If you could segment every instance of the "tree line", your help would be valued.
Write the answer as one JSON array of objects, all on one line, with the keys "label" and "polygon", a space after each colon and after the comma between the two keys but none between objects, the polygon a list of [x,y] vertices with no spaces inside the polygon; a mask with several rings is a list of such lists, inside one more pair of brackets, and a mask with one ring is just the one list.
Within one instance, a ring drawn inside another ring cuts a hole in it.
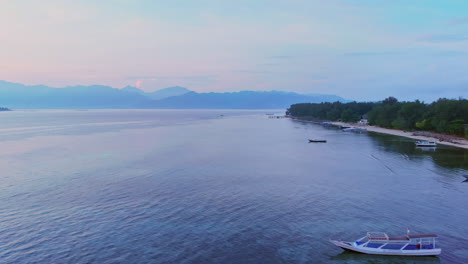
[{"label": "tree line", "polygon": [[0,111],[10,111],[11,109],[4,107],[0,107]]},{"label": "tree line", "polygon": [[324,120],[350,122],[354,122],[367,117],[369,124],[389,128],[412,131],[417,130],[431,131],[443,133],[468,136],[465,126],[468,122],[468,100],[464,99],[447,99],[443,98],[429,104],[417,100],[412,102],[404,101],[399,101],[393,97],[389,97],[384,100],[377,102],[358,102],[342,103],[338,102],[330,103],[303,103],[291,105],[286,114],[303,119],[312,120]]}]

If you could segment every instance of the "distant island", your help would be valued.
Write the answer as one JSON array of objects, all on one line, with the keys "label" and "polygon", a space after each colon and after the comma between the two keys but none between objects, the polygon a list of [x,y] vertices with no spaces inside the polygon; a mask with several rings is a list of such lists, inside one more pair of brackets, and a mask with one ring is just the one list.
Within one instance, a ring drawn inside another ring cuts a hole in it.
[{"label": "distant island", "polygon": [[468,138],[468,100],[464,99],[448,99],[442,98],[432,103],[428,104],[417,100],[413,102],[400,102],[395,97],[390,97],[378,102],[358,102],[342,103],[338,102],[330,103],[301,103],[291,105],[287,110],[287,114],[300,119],[309,120],[323,120],[349,122],[356,122],[363,118],[367,120],[369,124],[385,128],[396,129],[406,131],[429,131],[433,132],[453,135]]},{"label": "distant island", "polygon": [[0,107],[0,111],[11,111],[11,109],[4,107]]},{"label": "distant island", "polygon": [[31,86],[15,83],[0,80],[0,105],[6,105],[19,109],[285,109],[292,104],[298,103],[345,102],[350,101],[335,95],[311,94],[303,94],[280,91],[248,91],[217,93],[198,93],[183,87],[175,86],[152,92],[146,92],[131,85],[121,89],[101,85],[83,86],[69,86],[61,88],[55,88],[42,85],[35,85]]}]

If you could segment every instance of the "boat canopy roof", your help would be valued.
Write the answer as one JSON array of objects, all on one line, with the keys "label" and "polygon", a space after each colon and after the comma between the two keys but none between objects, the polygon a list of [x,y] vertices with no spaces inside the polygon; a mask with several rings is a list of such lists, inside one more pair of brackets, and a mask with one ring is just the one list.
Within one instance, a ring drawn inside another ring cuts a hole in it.
[{"label": "boat canopy roof", "polygon": [[392,241],[398,241],[415,239],[426,238],[435,238],[439,237],[435,234],[409,234],[405,236],[393,237],[389,237],[386,233],[380,232],[369,232],[368,231],[367,236],[369,240],[376,240],[383,241],[381,240],[387,241],[391,240]]},{"label": "boat canopy roof", "polygon": [[439,236],[435,234],[410,234],[406,236],[410,239],[425,238],[435,238]]},{"label": "boat canopy roof", "polygon": [[371,240],[388,240],[388,238],[389,238],[387,234],[382,232],[368,232],[367,235],[368,239]]}]

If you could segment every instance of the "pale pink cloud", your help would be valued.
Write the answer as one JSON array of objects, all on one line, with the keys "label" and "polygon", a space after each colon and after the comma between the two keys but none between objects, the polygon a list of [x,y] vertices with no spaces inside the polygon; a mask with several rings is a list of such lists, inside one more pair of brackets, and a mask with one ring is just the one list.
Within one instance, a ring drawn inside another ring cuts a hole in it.
[{"label": "pale pink cloud", "polygon": [[140,88],[142,87],[143,81],[144,80],[137,80],[135,84],[135,87]]}]

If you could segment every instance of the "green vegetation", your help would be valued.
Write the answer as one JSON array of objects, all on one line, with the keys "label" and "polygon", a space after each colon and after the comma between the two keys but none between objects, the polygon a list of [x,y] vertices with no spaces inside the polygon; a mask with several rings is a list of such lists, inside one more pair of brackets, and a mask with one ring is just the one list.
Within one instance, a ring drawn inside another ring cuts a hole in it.
[{"label": "green vegetation", "polygon": [[4,107],[0,107],[0,111],[11,111],[11,109]]},{"label": "green vegetation", "polygon": [[312,120],[333,120],[331,121],[341,120],[345,122],[355,122],[361,119],[362,116],[371,111],[375,103],[359,103],[355,102],[347,103],[333,102],[335,103],[310,103],[294,104],[287,110],[287,114],[296,117],[303,119]]},{"label": "green vegetation", "polygon": [[389,97],[382,101],[378,102],[369,102],[361,103],[353,102],[344,104],[339,102],[314,104],[310,103],[294,104],[287,110],[287,114],[298,118],[312,120],[328,120],[335,121],[340,120],[344,122],[355,122],[366,116],[370,124],[388,128],[413,131],[418,130],[431,131],[468,137],[468,128],[466,125],[468,122],[468,100],[464,99],[452,100],[454,99],[440,99],[430,104],[426,104],[417,100],[413,102],[399,102],[395,97]]}]

